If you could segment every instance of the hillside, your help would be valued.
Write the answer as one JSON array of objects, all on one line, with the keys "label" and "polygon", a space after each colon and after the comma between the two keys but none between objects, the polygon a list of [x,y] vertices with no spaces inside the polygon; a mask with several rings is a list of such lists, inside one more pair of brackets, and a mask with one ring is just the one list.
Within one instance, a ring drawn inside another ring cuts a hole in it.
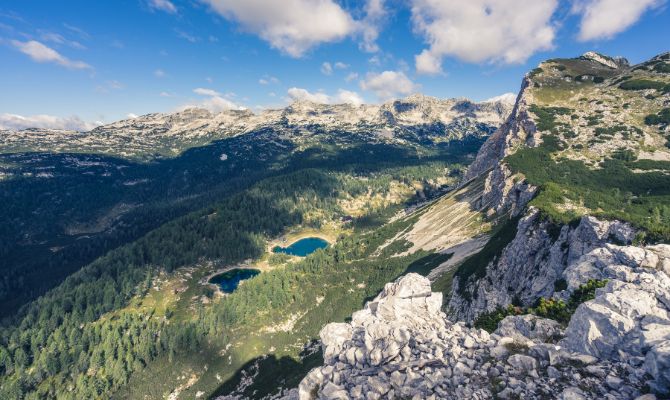
[{"label": "hillside", "polygon": [[[255,114],[250,112],[228,111],[214,115],[205,110],[189,110],[173,114],[153,114],[122,121],[87,132],[39,131],[3,132],[0,136],[0,200],[5,205],[0,211],[0,216],[5,223],[0,228],[0,269],[6,278],[0,282],[0,316],[11,314],[21,305],[59,283],[70,274],[111,249],[132,241],[173,219],[212,204],[265,178],[307,168],[319,168],[364,176],[387,167],[432,165],[436,171],[424,169],[419,183],[410,178],[393,187],[394,196],[425,189],[427,194],[445,184],[447,179],[441,171],[445,163],[466,164],[482,142],[506,116],[512,105],[503,101],[477,104],[464,100],[440,100],[420,95],[378,106],[322,105],[310,103],[296,103],[284,109]],[[343,205],[343,216],[356,211],[370,199],[356,201],[352,195],[347,206]],[[168,142],[171,150],[163,151]]]},{"label": "hillside", "polygon": [[[298,103],[280,112],[281,119],[203,146],[190,149],[175,157],[143,161],[98,154],[66,153],[14,153],[1,156],[8,177],[2,182],[6,205],[5,243],[19,243],[2,249],[6,278],[2,285],[6,318],[0,333],[1,397],[126,398],[142,393],[142,398],[190,397],[224,392],[235,386],[235,374],[261,362],[264,377],[296,383],[317,360],[310,344],[321,326],[335,319],[344,319],[386,283],[408,270],[426,273],[450,258],[428,245],[413,246],[399,236],[423,215],[428,220],[445,205],[464,203],[450,194],[435,204],[430,202],[455,186],[506,108],[498,103],[479,105],[463,100],[444,101],[415,96],[385,105],[382,131],[332,119],[332,112],[348,113],[352,106],[326,106]],[[289,239],[309,236],[326,237],[332,245],[303,259],[273,254],[269,249]],[[261,274],[244,282],[234,293],[224,294],[207,281],[209,276],[238,266],[258,269]],[[490,227],[475,217],[471,229],[485,235]],[[286,367],[277,377],[276,362]]]},{"label": "hillside", "polygon": [[437,268],[431,287],[445,293],[429,293],[427,280],[410,275],[390,284],[347,322],[326,325],[320,332],[325,366],[314,368],[295,390],[286,393],[286,398],[356,398],[364,393],[369,398],[403,397],[438,398],[491,398],[652,399],[670,396],[669,354],[670,299],[669,192],[669,154],[670,54],[666,53],[633,67],[626,61],[591,52],[574,59],[548,59],[525,77],[517,102],[508,120],[485,142],[463,180],[462,188],[480,186],[480,191],[469,197],[471,208],[493,223],[479,250],[450,269]]}]

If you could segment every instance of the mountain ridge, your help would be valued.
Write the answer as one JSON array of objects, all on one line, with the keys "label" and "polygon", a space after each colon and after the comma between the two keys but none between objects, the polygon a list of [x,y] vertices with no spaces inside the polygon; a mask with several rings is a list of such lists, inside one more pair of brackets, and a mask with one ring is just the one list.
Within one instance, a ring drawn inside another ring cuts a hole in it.
[{"label": "mountain ridge", "polygon": [[[355,398],[360,392],[377,399],[392,396],[443,398],[473,397],[477,398],[652,399],[670,394],[670,346],[670,250],[665,210],[668,204],[668,130],[663,114],[670,103],[669,52],[631,67],[625,60],[590,52],[577,58],[548,60],[526,75],[511,115],[480,149],[460,185],[464,189],[483,179],[481,197],[471,206],[492,216],[509,215],[480,251],[457,266],[445,308],[448,327],[421,328],[429,322],[415,324],[403,315],[424,315],[430,293],[408,275],[387,286],[379,296],[354,315],[370,314],[364,322],[359,316],[349,324],[330,324],[321,331],[326,366],[312,371],[286,399]],[[450,325],[451,321],[463,321],[493,333],[467,328],[462,322]],[[628,200],[618,198],[626,190]]]}]

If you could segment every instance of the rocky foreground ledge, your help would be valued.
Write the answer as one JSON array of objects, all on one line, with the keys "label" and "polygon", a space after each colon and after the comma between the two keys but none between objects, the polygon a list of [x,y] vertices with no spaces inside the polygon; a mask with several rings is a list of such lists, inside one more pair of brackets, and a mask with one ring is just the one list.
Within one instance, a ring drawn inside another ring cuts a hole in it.
[{"label": "rocky foreground ledge", "polygon": [[663,268],[668,260],[657,263],[661,268],[650,268],[643,258],[625,256],[639,248],[631,246],[610,246],[616,257],[603,257],[611,263],[607,268],[608,284],[596,292],[596,298],[581,305],[565,330],[558,322],[529,315],[506,317],[492,334],[480,329],[469,328],[463,323],[451,323],[442,311],[442,293],[432,293],[429,280],[417,274],[409,274],[386,286],[382,292],[362,310],[354,313],[350,323],[330,323],[320,333],[325,363],[308,374],[288,398],[311,399],[576,399],[627,399],[650,400],[667,397],[670,380],[670,280]]}]

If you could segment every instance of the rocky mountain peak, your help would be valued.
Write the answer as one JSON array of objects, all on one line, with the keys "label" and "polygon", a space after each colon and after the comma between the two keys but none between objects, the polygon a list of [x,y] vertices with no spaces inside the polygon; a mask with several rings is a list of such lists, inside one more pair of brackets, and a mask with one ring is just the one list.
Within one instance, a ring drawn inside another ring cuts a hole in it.
[{"label": "rocky mountain peak", "polygon": [[583,54],[580,58],[597,62],[608,67],[615,69],[624,68],[629,67],[629,63],[627,59],[623,57],[612,57],[601,54],[593,51],[590,51]]}]

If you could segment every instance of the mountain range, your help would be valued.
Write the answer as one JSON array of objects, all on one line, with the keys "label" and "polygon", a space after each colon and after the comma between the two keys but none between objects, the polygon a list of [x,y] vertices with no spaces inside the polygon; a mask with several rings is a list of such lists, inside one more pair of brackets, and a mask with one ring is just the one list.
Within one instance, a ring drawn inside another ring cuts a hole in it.
[{"label": "mountain range", "polygon": [[[2,316],[0,331],[0,398],[170,398],[261,398],[308,399],[457,398],[656,399],[670,394],[670,52],[633,66],[623,59],[590,52],[579,57],[547,60],[524,76],[519,94],[477,103],[463,99],[443,100],[417,95],[379,105],[325,105],[300,101],[280,110],[211,112],[194,108],[171,114],[150,114],[81,132],[40,130],[0,131],[0,198],[3,204],[0,253]],[[329,244],[303,258],[274,251],[305,238],[320,238]],[[214,277],[249,269],[259,272],[227,293],[211,282]]]}]

